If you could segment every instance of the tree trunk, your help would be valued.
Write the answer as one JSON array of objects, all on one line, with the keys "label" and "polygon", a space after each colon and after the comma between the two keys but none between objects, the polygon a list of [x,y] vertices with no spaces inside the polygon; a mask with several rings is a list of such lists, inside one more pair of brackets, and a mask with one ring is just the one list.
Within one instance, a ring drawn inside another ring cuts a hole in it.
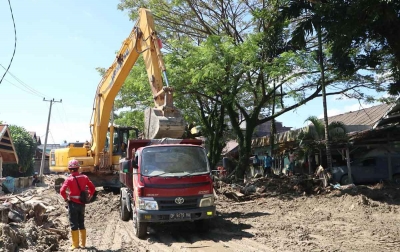
[{"label": "tree trunk", "polygon": [[238,138],[239,157],[239,161],[237,169],[237,174],[236,172],[237,179],[243,179],[247,168],[249,167],[249,163],[250,153],[252,152],[251,145],[252,138],[252,134],[254,131],[256,126],[252,124],[248,123],[247,123],[246,127],[246,131],[241,135],[243,136]]},{"label": "tree trunk", "polygon": [[[270,156],[274,158],[275,161],[274,155],[275,155],[274,147],[275,145],[275,136],[276,132],[275,117],[271,122],[271,126],[270,143]],[[272,107],[271,111],[271,115],[274,115],[275,113],[275,105],[276,107],[275,101],[276,97],[274,92],[273,99]],[[273,85],[274,91],[276,87],[276,84],[274,80]],[[275,164],[273,168],[276,169]],[[273,164],[275,163],[274,161]],[[272,167],[271,168],[272,170]]]},{"label": "tree trunk", "polygon": [[249,160],[250,158],[249,153],[251,153],[251,139],[250,137],[250,141],[246,141],[249,140],[245,137],[243,142],[239,140],[238,142],[239,146],[239,160],[236,175],[236,179],[243,180],[246,171],[249,166]]},{"label": "tree trunk", "polygon": [[[321,24],[319,24],[317,34],[318,32],[318,46],[319,52],[318,56],[321,74],[322,97],[323,101],[324,122],[325,136],[326,146],[327,168],[330,170],[332,167],[331,153],[331,149],[329,137],[328,124],[327,106],[326,97],[325,75],[324,66],[324,61],[322,43],[322,31]],[[321,160],[322,162],[322,158],[321,156]]]}]

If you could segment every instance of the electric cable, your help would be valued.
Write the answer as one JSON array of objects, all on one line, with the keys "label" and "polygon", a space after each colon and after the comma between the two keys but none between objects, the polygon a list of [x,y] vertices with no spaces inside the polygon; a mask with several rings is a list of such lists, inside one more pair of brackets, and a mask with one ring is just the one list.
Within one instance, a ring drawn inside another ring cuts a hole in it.
[{"label": "electric cable", "polygon": [[11,5],[10,0],[8,0],[10,10],[13,23],[14,31],[14,48],[12,56],[9,64],[5,72],[0,80],[0,84],[1,84],[11,65],[14,57],[15,56],[17,40],[16,29],[15,22],[13,14],[12,6]]},{"label": "electric cable", "polygon": [[[34,93],[31,91],[27,89],[25,89],[6,79],[3,80],[5,81],[21,90],[29,94],[36,96],[39,96],[35,93]],[[40,95],[39,97],[41,97]]]},{"label": "electric cable", "polygon": [[[12,71],[8,71],[9,75],[15,79],[18,83],[24,87],[34,95],[38,96],[39,97],[45,97],[48,96],[36,90],[32,87],[25,83],[11,72]],[[6,70],[6,69],[1,63],[0,66],[1,67]]]}]

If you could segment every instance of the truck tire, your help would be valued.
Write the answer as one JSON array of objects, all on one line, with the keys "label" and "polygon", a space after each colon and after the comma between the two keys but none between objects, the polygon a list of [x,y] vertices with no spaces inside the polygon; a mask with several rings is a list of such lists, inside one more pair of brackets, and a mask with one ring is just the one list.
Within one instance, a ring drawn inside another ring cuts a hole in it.
[{"label": "truck tire", "polygon": [[120,216],[121,220],[125,221],[129,221],[130,217],[130,213],[127,207],[127,204],[126,200],[124,200],[121,196],[120,199],[120,206],[121,204],[120,211]]},{"label": "truck tire", "polygon": [[201,219],[203,220],[199,220],[195,221],[195,226],[197,231],[201,233],[207,232],[210,228],[210,220],[208,219]]},{"label": "truck tire", "polygon": [[136,237],[137,237],[140,239],[144,239],[147,234],[147,229],[148,223],[144,222],[140,222],[137,215],[137,211],[135,208],[133,211],[133,226],[134,230],[133,230]]}]

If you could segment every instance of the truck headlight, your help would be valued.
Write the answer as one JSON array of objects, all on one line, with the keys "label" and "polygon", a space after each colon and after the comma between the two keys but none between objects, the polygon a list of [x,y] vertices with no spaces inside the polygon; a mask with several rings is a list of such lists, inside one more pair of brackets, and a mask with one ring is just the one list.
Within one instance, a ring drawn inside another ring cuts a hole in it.
[{"label": "truck headlight", "polygon": [[144,210],[158,210],[158,206],[157,202],[152,199],[139,199],[139,209]]},{"label": "truck headlight", "polygon": [[200,200],[200,202],[199,207],[206,207],[213,206],[214,204],[214,197],[212,196],[208,196],[210,197],[205,197]]}]

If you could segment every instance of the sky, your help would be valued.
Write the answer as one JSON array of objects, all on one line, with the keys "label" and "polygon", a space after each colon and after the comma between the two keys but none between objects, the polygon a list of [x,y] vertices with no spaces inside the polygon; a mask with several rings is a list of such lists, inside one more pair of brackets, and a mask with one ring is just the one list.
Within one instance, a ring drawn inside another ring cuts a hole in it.
[{"label": "sky", "polygon": [[[134,25],[133,21],[129,20],[128,14],[117,9],[118,0],[84,0],[55,1],[51,0],[15,0],[11,2],[16,25],[17,37],[16,52],[10,69],[0,86],[0,120],[8,124],[21,126],[30,131],[34,131],[44,142],[50,103],[46,100],[54,99],[58,101],[62,98],[62,103],[54,103],[52,107],[48,139],[47,143],[51,144],[90,140],[90,132],[89,127],[95,92],[101,78],[95,67],[109,67],[114,61],[115,51],[119,49],[124,39],[128,36]],[[2,33],[2,38],[0,44],[0,64],[7,68],[13,52],[14,44],[14,29],[7,0],[0,1],[0,29]],[[321,99],[315,99],[304,106],[279,117],[278,121],[283,122],[284,126],[298,128],[305,126],[304,121],[308,116],[315,115],[321,117],[323,113]],[[336,100],[337,97],[328,97],[328,112],[330,116],[360,109],[360,105],[357,100]],[[0,76],[6,71],[0,65]],[[363,107],[372,106],[363,104]]]}]

